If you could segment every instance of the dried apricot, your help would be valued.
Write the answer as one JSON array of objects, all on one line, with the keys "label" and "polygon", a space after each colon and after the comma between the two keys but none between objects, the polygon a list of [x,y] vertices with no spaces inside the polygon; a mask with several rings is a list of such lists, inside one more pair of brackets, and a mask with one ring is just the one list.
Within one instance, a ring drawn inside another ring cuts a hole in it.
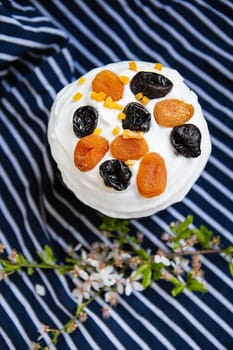
[{"label": "dried apricot", "polygon": [[74,152],[74,163],[77,168],[81,171],[87,171],[93,169],[104,156],[108,150],[109,149],[109,145],[107,139],[101,136],[92,134],[84,137],[79,140],[76,145]]},{"label": "dried apricot", "polygon": [[152,197],[157,196],[163,193],[166,187],[167,181],[167,175],[166,166],[163,158],[159,154],[154,152],[150,152],[145,155],[142,159],[140,163],[137,175],[137,187],[140,194],[144,197],[148,198]]},{"label": "dried apricot", "polygon": [[143,157],[148,151],[148,147],[147,143],[144,138],[125,138],[121,135],[115,138],[110,145],[110,150],[113,157],[117,159],[122,161],[133,160],[137,160]]},{"label": "dried apricot", "polygon": [[96,75],[92,82],[92,90],[98,93],[100,92],[104,92],[107,96],[111,96],[113,101],[116,101],[122,98],[124,85],[117,74],[109,70],[103,70]]},{"label": "dried apricot", "polygon": [[155,104],[154,111],[154,115],[155,119],[159,125],[166,127],[173,127],[178,126],[183,124],[190,119],[193,115],[194,111],[194,107],[190,104],[178,99],[165,99]]}]

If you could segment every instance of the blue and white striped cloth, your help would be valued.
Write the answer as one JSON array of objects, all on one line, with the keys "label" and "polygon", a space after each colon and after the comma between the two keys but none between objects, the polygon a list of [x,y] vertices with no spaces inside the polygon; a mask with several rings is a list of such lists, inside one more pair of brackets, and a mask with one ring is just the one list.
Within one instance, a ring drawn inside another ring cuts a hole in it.
[{"label": "blue and white striped cloth", "polygon": [[[162,63],[181,72],[189,86],[197,93],[210,129],[213,149],[208,164],[200,178],[183,201],[153,216],[131,222],[132,230],[144,232],[147,248],[163,247],[160,235],[171,221],[182,219],[188,214],[194,214],[196,225],[204,224],[220,236],[223,244],[229,245],[233,243],[232,188],[232,138],[232,102],[233,98],[232,67],[232,22],[233,6],[231,0],[160,0],[105,0],[52,0],[1,0],[0,5],[0,95],[1,133],[1,233],[0,240],[5,246],[8,253],[13,249],[21,252],[29,259],[34,259],[37,251],[49,244],[61,260],[64,256],[64,249],[69,245],[80,243],[86,247],[93,241],[101,239],[98,229],[100,219],[94,211],[80,203],[61,181],[55,163],[51,157],[46,134],[50,108],[57,91],[93,67],[121,60],[145,60]],[[120,299],[118,307],[111,310],[111,318],[107,320],[102,319],[101,308],[104,302],[100,297],[87,308],[88,319],[74,334],[62,336],[57,345],[58,350],[118,349],[195,350],[233,350],[233,284],[229,274],[226,260],[220,256],[209,256],[202,259],[209,293],[203,295],[186,292],[176,298],[171,297],[169,287],[163,283],[157,283],[143,293],[135,292],[131,296]],[[41,324],[48,324],[58,329],[74,314],[75,304],[70,289],[70,279],[53,272],[37,271],[32,277],[22,272],[0,283],[0,350],[19,350],[32,349],[32,342],[37,340]],[[46,296],[40,296],[36,291],[36,284],[45,286]],[[44,345],[51,343],[47,334],[44,338]]]}]

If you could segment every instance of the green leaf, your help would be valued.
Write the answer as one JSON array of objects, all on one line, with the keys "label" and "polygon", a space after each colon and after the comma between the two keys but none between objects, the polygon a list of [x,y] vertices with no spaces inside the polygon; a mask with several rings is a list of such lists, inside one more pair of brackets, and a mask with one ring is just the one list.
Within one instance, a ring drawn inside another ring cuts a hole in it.
[{"label": "green leaf", "polygon": [[149,286],[151,282],[151,278],[152,274],[151,266],[148,265],[146,269],[145,269],[143,273],[142,284],[144,288],[144,289],[148,287]]},{"label": "green leaf", "polygon": [[229,268],[231,276],[233,277],[233,263],[232,259],[229,263]]},{"label": "green leaf", "polygon": [[175,297],[179,294],[182,293],[185,287],[185,285],[179,285],[181,286],[177,286],[173,288],[171,292],[174,297]]},{"label": "green leaf", "polygon": [[134,279],[144,272],[144,271],[148,266],[148,264],[143,264],[141,265],[140,265],[133,275],[132,278]]},{"label": "green leaf", "polygon": [[43,262],[44,262],[49,265],[50,265],[54,264],[56,260],[53,252],[50,246],[46,245],[45,244],[44,251],[42,252],[37,252],[37,254]]},{"label": "green leaf", "polygon": [[148,261],[149,260],[149,256],[146,251],[142,248],[141,248],[137,250],[137,253],[143,260]]},{"label": "green leaf", "polygon": [[178,243],[180,240],[189,238],[193,233],[193,231],[189,229],[185,229],[185,230],[179,233],[173,240],[173,242]]},{"label": "green leaf", "polygon": [[99,228],[103,231],[113,232],[117,232],[125,234],[129,232],[130,228],[129,227],[129,220],[122,219],[112,218],[105,216],[101,216],[102,222]]},{"label": "green leaf", "polygon": [[224,251],[225,254],[231,257],[233,254],[233,246],[228,246],[230,247],[227,247]]},{"label": "green leaf", "polygon": [[162,274],[162,270],[164,266],[162,263],[153,263],[155,262],[151,263],[151,268],[153,273],[152,276],[152,280],[155,281],[159,280]]},{"label": "green leaf", "polygon": [[169,283],[170,282],[176,286],[182,286],[185,284],[177,278],[173,276],[172,275],[169,279]]},{"label": "green leaf", "polygon": [[28,264],[28,262],[25,257],[21,254],[18,254],[18,255],[15,260],[17,264]]},{"label": "green leaf", "polygon": [[187,287],[187,289],[191,291],[195,291],[202,292],[202,293],[207,292],[207,289],[206,289],[201,281],[197,281],[199,280],[193,278],[193,279],[190,280],[186,287]]},{"label": "green leaf", "polygon": [[202,247],[208,247],[211,240],[211,238],[213,234],[213,232],[206,228],[206,227],[202,225],[198,228],[200,229],[194,229],[193,232],[196,236],[198,240]]},{"label": "green leaf", "polygon": [[193,223],[193,217],[192,215],[188,215],[183,222],[179,223],[177,226],[172,226],[171,229],[173,233],[177,235],[185,231],[186,231],[189,226],[189,225]]},{"label": "green leaf", "polygon": [[31,267],[28,267],[27,269],[27,273],[29,276],[33,275],[34,271],[35,270]]}]

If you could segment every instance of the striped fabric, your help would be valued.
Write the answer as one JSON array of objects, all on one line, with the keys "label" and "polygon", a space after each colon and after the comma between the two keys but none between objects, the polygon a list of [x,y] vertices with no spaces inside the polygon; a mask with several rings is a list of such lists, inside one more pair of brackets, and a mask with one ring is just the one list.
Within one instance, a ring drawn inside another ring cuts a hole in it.
[{"label": "striped fabric", "polygon": [[[208,163],[200,178],[183,201],[151,217],[131,221],[132,230],[144,232],[146,248],[164,247],[160,235],[171,221],[182,219],[189,214],[194,214],[196,225],[204,224],[220,236],[223,244],[229,245],[233,243],[232,187],[232,102],[233,98],[232,69],[232,22],[233,6],[231,0],[195,0],[191,1],[173,0],[112,0],[67,0],[1,0],[0,5],[1,25],[0,29],[1,145],[1,232],[0,241],[5,245],[7,254],[14,248],[31,260],[36,258],[36,252],[48,244],[53,248],[58,258],[63,259],[67,246],[81,244],[88,248],[93,241],[102,239],[98,229],[100,219],[96,212],[80,203],[62,182],[55,164],[51,156],[47,138],[47,127],[50,108],[56,94],[61,88],[93,67],[121,60],[146,60],[161,63],[181,71],[187,84],[198,94],[211,135],[213,149]],[[88,319],[74,334],[61,336],[57,346],[59,350],[117,349],[122,350],[152,349],[187,350],[191,349],[220,350],[233,349],[233,284],[228,271],[227,261],[222,256],[209,256],[202,259],[209,293],[203,295],[186,292],[176,298],[171,297],[169,285],[160,282],[143,292],[134,292],[128,297],[122,297],[117,307],[111,310],[111,319],[103,320],[101,311],[104,301],[100,297],[87,308]],[[0,283],[0,350],[20,350],[33,349],[32,344],[40,335],[41,324],[48,324],[59,329],[75,312],[75,302],[70,291],[72,287],[71,280],[54,272],[37,272],[29,278],[23,271]],[[36,291],[36,285],[45,286],[45,296],[40,296]],[[51,343],[46,333],[43,338],[44,345]]]}]

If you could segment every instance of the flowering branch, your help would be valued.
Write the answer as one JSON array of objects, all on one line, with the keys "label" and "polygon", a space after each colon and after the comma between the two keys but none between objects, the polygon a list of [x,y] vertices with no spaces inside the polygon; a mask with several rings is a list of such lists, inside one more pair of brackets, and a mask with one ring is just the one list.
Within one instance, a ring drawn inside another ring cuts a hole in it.
[{"label": "flowering branch", "polygon": [[[67,257],[63,263],[58,263],[52,249],[47,245],[42,252],[38,252],[38,261],[29,261],[20,253],[13,250],[9,256],[0,258],[0,280],[12,274],[24,270],[31,276],[36,269],[47,270],[55,270],[59,273],[71,277],[74,285],[72,294],[76,301],[77,305],[74,316],[60,329],[54,329],[47,325],[42,327],[42,334],[38,342],[33,344],[35,349],[50,349],[48,346],[43,348],[40,343],[45,333],[51,334],[51,343],[57,344],[59,336],[64,332],[71,333],[78,327],[78,322],[85,322],[87,318],[85,310],[89,304],[99,296],[103,296],[106,303],[102,310],[104,317],[110,317],[108,304],[115,307],[121,294],[130,295],[133,290],[142,291],[155,282],[161,280],[167,280],[172,286],[171,292],[174,297],[187,289],[191,291],[206,292],[203,278],[204,274],[201,263],[201,256],[208,254],[221,254],[228,258],[230,272],[233,277],[233,247],[221,248],[219,237],[215,237],[204,225],[197,228],[193,226],[193,218],[190,214],[183,222],[171,223],[169,232],[163,234],[162,238],[166,244],[166,250],[148,251],[143,245],[143,235],[139,233],[135,235],[130,234],[129,221],[103,217],[100,229],[109,240],[111,248],[102,242],[93,242],[91,251],[87,252],[80,245],[67,251]],[[0,243],[0,252],[4,256],[4,246]]]}]

